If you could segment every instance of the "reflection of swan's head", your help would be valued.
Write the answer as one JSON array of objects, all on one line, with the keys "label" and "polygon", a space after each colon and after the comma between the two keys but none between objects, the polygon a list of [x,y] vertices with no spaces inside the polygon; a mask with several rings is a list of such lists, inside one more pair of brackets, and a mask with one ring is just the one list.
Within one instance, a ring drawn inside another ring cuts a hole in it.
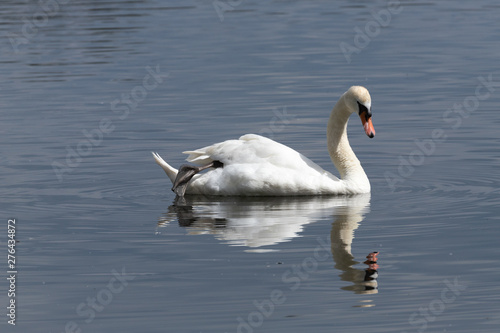
[{"label": "reflection of swan's head", "polygon": [[363,126],[367,135],[372,139],[375,135],[375,131],[372,124],[371,119],[372,114],[371,111],[371,99],[370,95],[368,91],[365,87],[359,86],[351,86],[349,90],[345,92],[343,96],[345,103],[345,108],[350,114],[354,113],[358,114],[362,121]]}]

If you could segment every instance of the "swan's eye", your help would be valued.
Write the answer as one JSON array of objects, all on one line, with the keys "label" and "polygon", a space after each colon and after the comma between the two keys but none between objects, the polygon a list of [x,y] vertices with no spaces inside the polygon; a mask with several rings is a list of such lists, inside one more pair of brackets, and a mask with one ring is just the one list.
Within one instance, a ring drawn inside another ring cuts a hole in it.
[{"label": "swan's eye", "polygon": [[366,106],[362,104],[358,101],[357,102],[358,106],[358,110],[359,114],[360,115],[364,113],[365,113],[369,116],[371,116],[371,112]]}]

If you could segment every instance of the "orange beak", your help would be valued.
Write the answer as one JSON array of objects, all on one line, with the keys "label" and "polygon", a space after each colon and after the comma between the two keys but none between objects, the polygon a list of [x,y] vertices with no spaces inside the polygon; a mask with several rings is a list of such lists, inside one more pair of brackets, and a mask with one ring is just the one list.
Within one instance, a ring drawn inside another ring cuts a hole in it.
[{"label": "orange beak", "polygon": [[360,116],[365,132],[366,133],[368,137],[373,138],[375,135],[375,130],[372,123],[371,119],[366,113],[362,113],[358,116]]}]

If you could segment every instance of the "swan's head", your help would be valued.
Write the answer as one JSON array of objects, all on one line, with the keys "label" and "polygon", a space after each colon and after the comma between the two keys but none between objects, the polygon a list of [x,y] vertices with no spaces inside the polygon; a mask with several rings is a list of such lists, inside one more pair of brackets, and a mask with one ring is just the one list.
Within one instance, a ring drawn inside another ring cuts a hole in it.
[{"label": "swan's head", "polygon": [[348,110],[352,113],[357,113],[361,119],[366,134],[372,139],[375,135],[375,131],[371,119],[372,114],[371,111],[371,98],[369,93],[367,89],[361,86],[352,86],[344,95],[345,100]]}]

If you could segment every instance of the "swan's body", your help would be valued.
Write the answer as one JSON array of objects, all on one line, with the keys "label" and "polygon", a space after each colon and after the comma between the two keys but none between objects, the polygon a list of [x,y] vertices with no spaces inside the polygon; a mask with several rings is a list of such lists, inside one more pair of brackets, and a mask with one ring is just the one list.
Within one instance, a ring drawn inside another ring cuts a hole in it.
[{"label": "swan's body", "polygon": [[[341,96],[331,112],[327,130],[327,145],[332,160],[339,171],[342,179],[336,177],[293,149],[267,138],[253,134],[244,135],[237,140],[229,140],[192,151],[183,152],[189,154],[187,161],[202,167],[183,179],[184,185],[181,195],[185,192],[189,194],[222,195],[267,196],[352,194],[370,192],[370,183],[359,161],[353,152],[349,144],[346,131],[348,118],[353,112],[358,112],[362,120],[367,135],[373,137],[375,133],[371,120],[371,100],[368,92],[364,87],[354,86]],[[158,154],[153,153],[154,158],[167,174],[176,188],[184,170],[181,166],[180,172],[168,164]],[[220,166],[205,173],[192,175],[209,166],[214,166],[214,160]]]}]

